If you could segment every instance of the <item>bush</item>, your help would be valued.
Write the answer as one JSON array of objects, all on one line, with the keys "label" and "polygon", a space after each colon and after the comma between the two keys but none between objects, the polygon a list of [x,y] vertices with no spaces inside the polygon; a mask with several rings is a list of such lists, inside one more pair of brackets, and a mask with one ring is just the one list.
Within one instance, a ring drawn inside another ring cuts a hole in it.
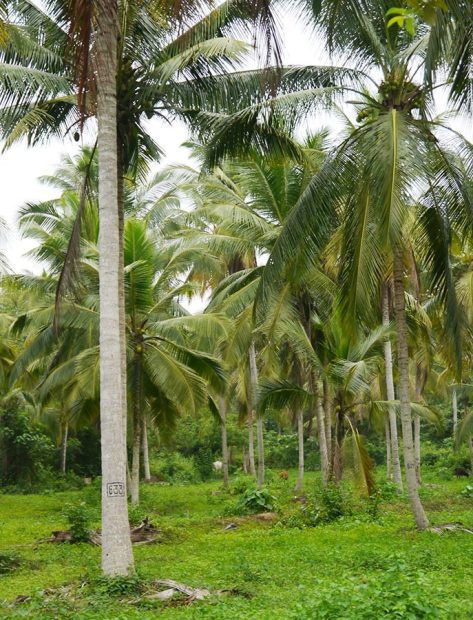
[{"label": "bush", "polygon": [[262,488],[264,489],[253,489],[247,490],[238,502],[236,508],[238,512],[246,514],[265,512],[269,511],[270,512],[275,510],[276,502],[275,497],[270,494],[269,490]]},{"label": "bush", "polygon": [[348,499],[341,485],[339,484],[329,483],[326,487],[322,487],[318,492],[316,496],[320,504],[321,519],[326,522],[331,522],[351,513],[351,509],[348,502]]},{"label": "bush", "polygon": [[111,597],[118,597],[130,595],[135,595],[139,594],[143,591],[145,584],[142,578],[136,574],[131,576],[113,576],[115,577],[102,576],[97,578],[94,583],[99,593]]},{"label": "bush", "polygon": [[460,493],[461,496],[464,497],[469,498],[473,498],[473,486],[471,485],[467,485]]},{"label": "bush", "polygon": [[12,485],[17,486],[34,487],[53,463],[55,450],[54,444],[47,435],[44,427],[35,421],[25,412],[20,409],[20,404],[14,399],[6,409],[0,413],[0,450],[2,454],[0,475],[2,486]]},{"label": "bush", "polygon": [[422,463],[424,466],[433,467],[439,471],[444,473],[447,478],[453,477],[455,469],[470,469],[470,459],[467,447],[463,446],[458,450],[454,450],[453,442],[452,438],[446,438],[439,444],[428,441],[422,443]]},{"label": "bush", "polygon": [[0,553],[0,575],[9,573],[17,569],[21,564],[21,559],[19,555],[15,552],[4,551]]},{"label": "bush", "polygon": [[244,493],[254,486],[254,478],[252,477],[235,476],[230,479],[230,485],[228,491],[230,495],[239,495]]},{"label": "bush", "polygon": [[290,528],[303,529],[310,527],[315,527],[322,522],[322,514],[319,506],[316,505],[313,500],[308,500],[298,508],[298,510],[284,517],[278,524]]},{"label": "bush", "polygon": [[207,447],[200,447],[196,452],[193,457],[196,468],[200,476],[201,480],[205,481],[209,479],[213,476],[214,472],[213,465],[214,460],[212,451]]},{"label": "bush", "polygon": [[377,485],[377,491],[379,494],[381,500],[385,501],[389,501],[395,499],[399,495],[396,484],[389,480],[381,482]]},{"label": "bush", "polygon": [[90,540],[92,515],[90,509],[83,501],[78,504],[70,504],[65,507],[64,514],[68,521],[69,526],[69,530],[72,536],[72,542],[76,543],[81,542],[87,542]]},{"label": "bush", "polygon": [[184,457],[179,452],[170,452],[165,454],[151,465],[154,475],[166,481],[176,483],[192,483],[199,482],[201,478],[196,468],[193,458]]}]

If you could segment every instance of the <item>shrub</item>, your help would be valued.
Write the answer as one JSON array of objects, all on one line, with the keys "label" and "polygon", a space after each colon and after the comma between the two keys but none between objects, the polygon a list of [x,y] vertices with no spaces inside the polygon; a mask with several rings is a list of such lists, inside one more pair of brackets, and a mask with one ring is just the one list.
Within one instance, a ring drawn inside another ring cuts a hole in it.
[{"label": "shrub", "polygon": [[321,517],[324,521],[329,522],[339,519],[339,518],[351,513],[351,510],[348,501],[348,499],[341,485],[332,483],[329,483],[326,487],[322,487],[317,494],[317,498],[320,504]]},{"label": "shrub", "polygon": [[315,504],[313,500],[309,500],[304,504],[303,504],[294,512],[284,517],[278,524],[290,528],[303,529],[310,527],[315,527],[322,522],[322,516],[320,508]]},{"label": "shrub", "polygon": [[154,462],[152,468],[154,473],[157,477],[169,482],[180,483],[192,483],[201,481],[199,473],[196,469],[194,461],[192,457],[188,458],[183,456],[177,452],[164,453],[158,460]]},{"label": "shrub", "polygon": [[230,481],[230,486],[228,490],[231,495],[239,495],[245,493],[248,489],[253,487],[254,483],[254,478],[250,478],[241,476],[234,476]]},{"label": "shrub", "polygon": [[21,559],[19,555],[15,552],[4,551],[0,553],[0,575],[9,573],[17,569],[21,564]]},{"label": "shrub", "polygon": [[128,510],[128,514],[129,522],[131,526],[136,526],[140,525],[145,518],[149,516],[148,512],[145,509],[138,505],[129,505]]},{"label": "shrub", "polygon": [[380,499],[384,501],[389,501],[394,499],[398,496],[398,492],[396,484],[389,480],[387,480],[382,482],[377,485],[377,491],[380,495]]},{"label": "shrub", "polygon": [[201,480],[205,481],[211,478],[214,474],[213,465],[214,460],[212,451],[207,447],[200,447],[196,452],[193,457],[196,468],[200,476]]},{"label": "shrub", "polygon": [[0,451],[3,457],[0,463],[2,485],[17,485],[31,488],[38,483],[45,471],[53,464],[55,448],[51,440],[47,435],[43,426],[35,421],[25,412],[19,409],[20,404],[13,399],[7,408],[0,413]]},{"label": "shrub", "polygon": [[64,512],[69,524],[69,530],[72,536],[72,542],[87,542],[90,540],[92,515],[90,509],[83,501],[78,504],[70,504],[66,506]]},{"label": "shrub", "polygon": [[243,513],[257,513],[275,510],[276,502],[275,497],[270,494],[269,490],[262,488],[264,489],[250,489],[245,492],[238,502],[236,507],[238,512]]},{"label": "shrub", "polygon": [[427,441],[422,443],[422,462],[424,466],[434,467],[439,471],[443,471],[448,478],[453,477],[455,469],[469,469],[470,465],[470,460],[468,450],[466,446],[462,446],[458,451],[454,450],[453,442],[452,438],[447,438],[442,441],[440,445]]},{"label": "shrub", "polygon": [[375,521],[375,520],[379,519],[381,513],[380,506],[381,502],[383,498],[380,490],[377,489],[368,497],[366,510],[367,514],[371,520]]},{"label": "shrub", "polygon": [[140,594],[143,590],[145,585],[143,579],[138,575],[134,575],[130,576],[116,576],[112,577],[106,576],[100,576],[95,580],[94,585],[96,585],[98,592],[107,596],[117,597]]},{"label": "shrub", "polygon": [[473,486],[471,485],[467,485],[460,493],[461,496],[468,498],[473,498]]}]

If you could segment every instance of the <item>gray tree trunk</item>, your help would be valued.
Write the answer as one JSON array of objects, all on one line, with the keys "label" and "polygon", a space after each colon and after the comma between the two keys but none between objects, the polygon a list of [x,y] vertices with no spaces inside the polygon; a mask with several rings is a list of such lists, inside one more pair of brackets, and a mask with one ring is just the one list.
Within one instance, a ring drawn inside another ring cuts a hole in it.
[{"label": "gray tree trunk", "polygon": [[256,477],[255,457],[254,444],[254,418],[253,403],[250,403],[248,414],[248,453],[249,471],[252,476]]},{"label": "gray tree trunk", "polygon": [[[400,460],[398,435],[396,413],[394,407],[389,407],[388,413],[389,419],[389,426],[391,442],[391,459],[394,481],[399,492],[402,492],[403,487]],[[387,398],[390,402],[395,400],[394,378],[393,371],[393,360],[391,342],[388,336],[384,342],[384,355],[386,379],[386,386]],[[382,324],[387,327],[390,323],[389,298],[388,286],[384,283],[382,293]]]},{"label": "gray tree trunk", "polygon": [[140,412],[135,412],[133,423],[133,433],[132,456],[131,481],[131,487],[130,492],[131,498],[131,502],[134,506],[139,504],[139,491],[140,469],[140,452],[142,437],[141,417]]},{"label": "gray tree trunk", "polygon": [[147,421],[146,416],[143,416],[142,423],[142,450],[143,462],[144,476],[144,480],[148,482],[151,480],[150,464],[149,457],[148,434],[147,425]]},{"label": "gray tree trunk", "polygon": [[473,474],[473,442],[472,437],[473,436],[469,435],[468,440],[468,445],[470,457],[470,472],[472,472]]},{"label": "gray tree trunk", "polygon": [[327,450],[328,470],[328,478],[330,478],[332,466],[332,412],[332,404],[330,394],[330,387],[327,380],[323,380],[323,402],[325,425],[325,441]]},{"label": "gray tree trunk", "polygon": [[325,486],[328,482],[330,476],[330,472],[326,436],[325,431],[326,427],[325,422],[325,418],[323,404],[320,393],[317,377],[312,377],[312,385],[315,396],[315,401],[317,420],[320,457],[322,480],[322,484]]},{"label": "gray tree trunk", "polygon": [[393,476],[392,473],[391,445],[389,415],[385,414],[384,418],[385,422],[385,430],[386,452],[386,470],[388,479],[392,479]]},{"label": "gray tree trunk", "polygon": [[[415,453],[416,475],[418,485],[420,486],[422,482],[421,475],[421,439],[420,435],[421,427],[421,422],[419,414],[414,414],[414,445]],[[416,369],[415,401],[420,402],[422,398],[424,379],[424,373],[421,366],[417,364]]]},{"label": "gray tree trunk", "polygon": [[246,451],[245,449],[245,445],[243,445],[242,448],[242,466],[244,474],[248,474],[248,464]]},{"label": "gray tree trunk", "polygon": [[404,457],[406,480],[411,507],[417,528],[422,531],[430,525],[419,497],[415,466],[415,457],[412,430],[412,421],[409,388],[409,361],[405,305],[403,257],[401,247],[396,247],[394,253],[393,267],[394,271],[394,305],[397,334],[398,363],[399,373],[399,390]]},{"label": "gray tree trunk", "polygon": [[304,424],[303,422],[304,414],[302,409],[300,409],[297,414],[298,443],[298,475],[297,482],[295,488],[296,491],[300,491],[303,485],[304,471]]},{"label": "gray tree trunk", "polygon": [[[257,442],[258,465],[257,478],[257,484],[260,489],[263,486],[265,477],[264,452],[264,437],[263,420],[261,414],[257,411],[256,418]],[[253,410],[254,412],[256,408],[257,398],[258,374],[256,359],[256,355],[254,343],[252,343],[249,352],[249,360],[251,384],[251,390],[252,394],[251,398]]]},{"label": "gray tree trunk", "polygon": [[64,425],[63,432],[61,447],[61,473],[66,474],[67,457],[67,453],[68,431],[68,422],[66,421]]},{"label": "gray tree trunk", "polygon": [[225,488],[228,488],[229,484],[229,455],[227,437],[227,405],[224,395],[220,399],[221,434],[222,450],[222,460],[223,482]]},{"label": "gray tree trunk", "polygon": [[128,519],[126,484],[126,452],[124,414],[125,405],[121,358],[124,345],[120,325],[120,276],[121,268],[118,209],[117,164],[117,104],[116,99],[117,45],[119,33],[119,24],[117,0],[97,0],[97,104],[99,171],[99,206],[100,232],[99,236],[100,310],[100,400],[102,467],[102,570],[107,575],[127,575],[133,572],[133,560]]},{"label": "gray tree trunk", "polygon": [[414,442],[415,458],[415,462],[416,478],[418,486],[421,486],[422,482],[421,475],[421,440],[420,436],[421,424],[420,416],[416,414],[414,416]]},{"label": "gray tree trunk", "polygon": [[[127,445],[127,433],[128,419],[127,396],[127,370],[126,347],[126,324],[125,301],[125,276],[124,253],[124,225],[125,215],[124,192],[124,168],[122,146],[117,135],[117,197],[119,232],[119,261],[120,265],[119,276],[119,311],[120,323],[121,343],[120,364],[122,377],[121,381],[122,389],[122,409],[125,447]],[[131,492],[129,488],[128,493]]]},{"label": "gray tree trunk", "polygon": [[458,423],[458,407],[457,392],[456,387],[452,387],[452,405],[453,427],[453,436],[455,442]]}]

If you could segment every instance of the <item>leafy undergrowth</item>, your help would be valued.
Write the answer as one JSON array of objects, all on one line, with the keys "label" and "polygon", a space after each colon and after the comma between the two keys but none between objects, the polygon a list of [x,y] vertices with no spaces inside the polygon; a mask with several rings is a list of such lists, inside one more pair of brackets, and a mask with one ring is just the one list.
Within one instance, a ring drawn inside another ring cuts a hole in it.
[{"label": "leafy undergrowth", "polygon": [[[40,496],[0,495],[0,555],[4,568],[0,575],[0,617],[42,619],[58,618],[123,620],[163,618],[255,619],[333,619],[360,620],[433,618],[466,620],[473,617],[473,565],[471,561],[473,535],[461,531],[442,534],[415,532],[405,497],[397,497],[388,484],[380,485],[380,493],[373,504],[355,496],[346,488],[321,495],[313,473],[307,475],[303,500],[294,498],[294,472],[285,480],[275,476],[266,489],[275,498],[279,516],[269,523],[244,514],[237,508],[245,492],[251,496],[252,482],[240,476],[230,492],[224,492],[218,483],[179,486],[143,485],[141,505],[133,516],[135,521],[146,515],[163,530],[162,543],[134,548],[139,577],[110,583],[99,576],[100,549],[86,543],[56,545],[38,542],[57,530],[68,528],[63,506],[83,502],[89,507],[93,527],[99,527],[99,488],[95,486],[78,491]],[[461,521],[468,529],[473,527],[473,499],[464,492],[466,481],[436,479],[435,474],[426,474],[422,495],[433,524]],[[154,580],[165,578],[211,591],[211,598],[188,605],[185,599],[162,602],[149,597]]]}]

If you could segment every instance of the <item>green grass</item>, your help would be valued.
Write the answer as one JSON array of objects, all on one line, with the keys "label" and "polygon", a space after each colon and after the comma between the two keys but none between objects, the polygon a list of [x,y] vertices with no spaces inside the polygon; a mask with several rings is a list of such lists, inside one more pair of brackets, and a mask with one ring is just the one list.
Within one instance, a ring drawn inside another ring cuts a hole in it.
[{"label": "green grass", "polygon": [[[355,500],[353,514],[333,523],[305,529],[296,529],[231,515],[239,497],[219,492],[218,482],[197,485],[175,486],[148,485],[142,488],[142,509],[165,533],[163,543],[134,548],[139,575],[148,585],[153,579],[170,578],[193,586],[232,592],[187,606],[167,606],[133,593],[115,597],[99,577],[100,549],[87,544],[57,545],[36,542],[67,525],[62,514],[65,504],[84,501],[93,507],[98,524],[98,488],[88,488],[78,492],[23,496],[0,495],[0,553],[20,555],[21,564],[0,575],[0,618],[136,619],[167,618],[251,619],[320,618],[421,618],[469,619],[473,617],[473,601],[471,594],[473,583],[473,535],[461,532],[441,534],[415,532],[405,497],[381,504],[381,517],[370,522],[362,499]],[[427,475],[422,496],[432,524],[459,521],[473,529],[473,499],[462,497],[459,492],[468,484],[462,480],[443,481]],[[291,501],[294,476],[288,481],[275,480],[270,489],[278,499],[281,515],[296,511],[298,505]],[[396,615],[390,601],[403,600],[413,596],[415,615]],[[306,491],[315,488],[315,474],[307,474]],[[33,596],[27,603],[12,605],[18,595]],[[224,526],[231,521],[239,523],[236,530],[225,531]],[[378,610],[382,607],[388,609],[385,616]],[[434,616],[429,604],[439,610]]]}]

